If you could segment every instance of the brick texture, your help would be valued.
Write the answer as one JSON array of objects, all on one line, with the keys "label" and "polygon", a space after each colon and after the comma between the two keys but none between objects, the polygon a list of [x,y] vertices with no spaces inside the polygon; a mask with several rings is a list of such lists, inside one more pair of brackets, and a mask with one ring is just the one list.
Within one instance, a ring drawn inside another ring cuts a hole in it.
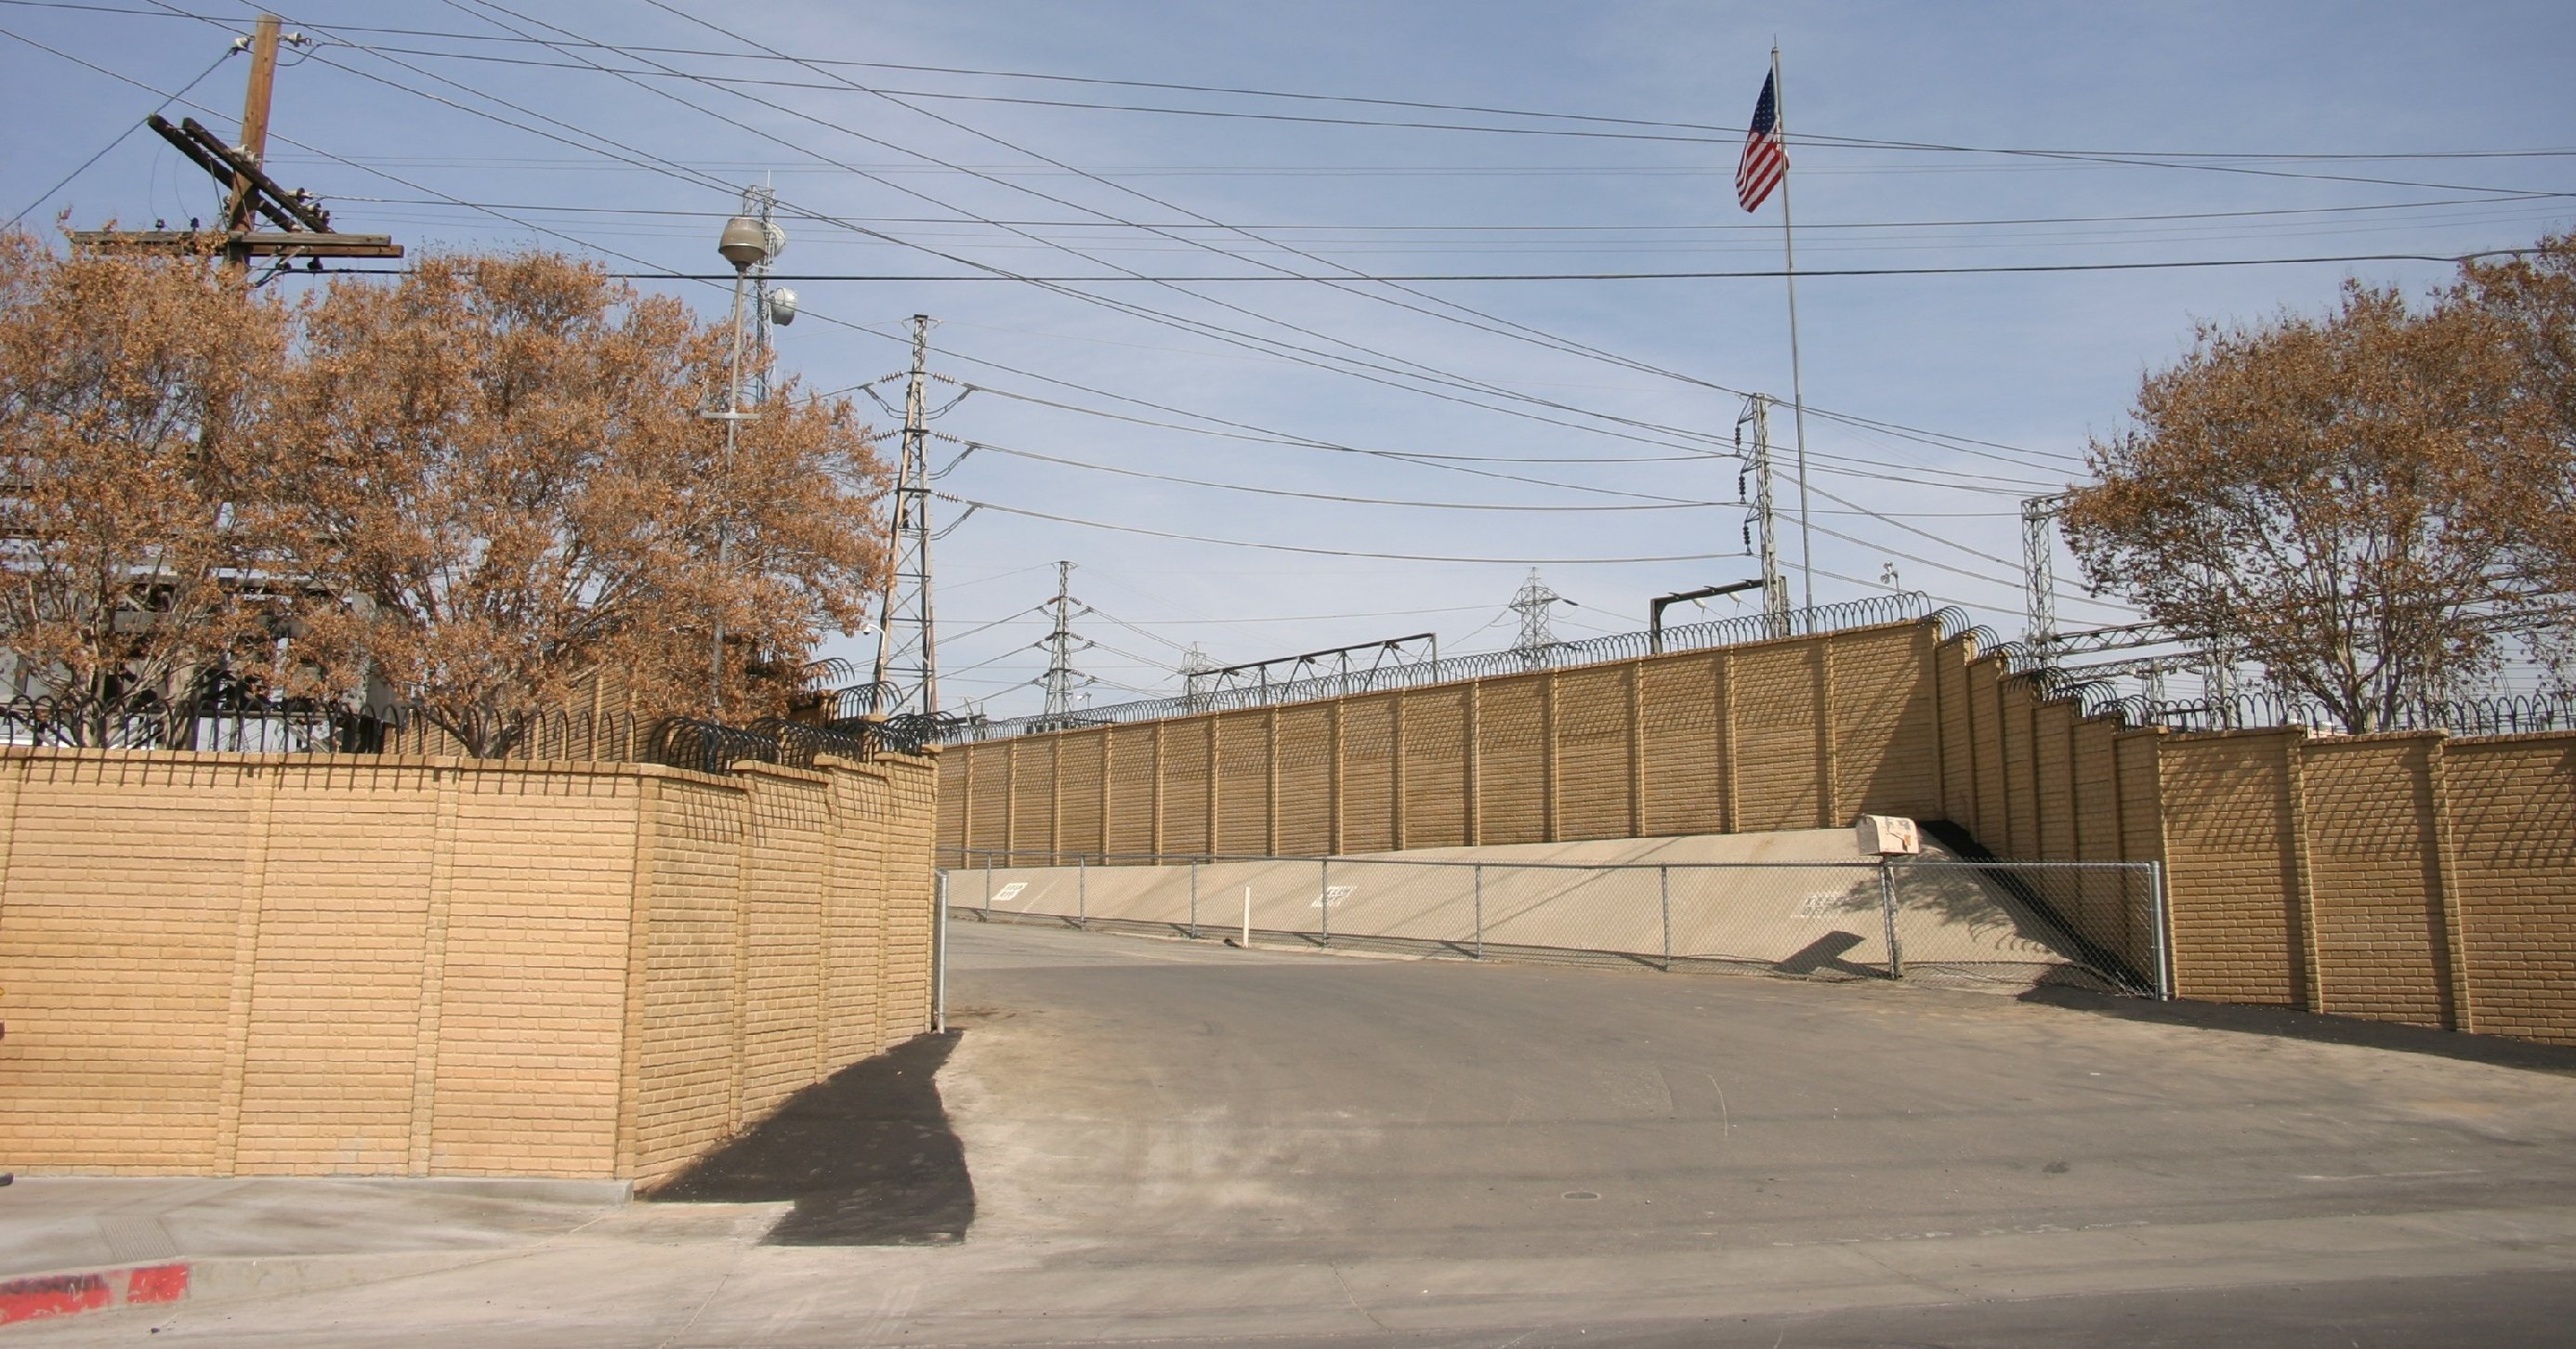
[{"label": "brick texture", "polygon": [[[2188,995],[2576,1043],[2576,735],[2335,737],[2274,730],[2187,734],[2125,727],[2012,673],[2003,657],[1919,622],[1353,697],[1315,705],[1214,713],[1114,733],[1163,737],[1149,769],[1116,752],[1108,794],[1073,734],[955,748],[941,762],[940,855],[1012,839],[1033,848],[1064,826],[1027,813],[1060,810],[1079,836],[1093,836],[1092,817],[1055,801],[1108,802],[1110,837],[1158,837],[1160,852],[1315,853],[1840,826],[1867,812],[1952,820],[2002,857],[2032,861],[2153,862],[2163,867],[2176,985]],[[2067,926],[2145,973],[2164,935],[2153,893],[2132,879],[2085,873],[2052,892]],[[205,987],[194,1005],[204,1036],[220,1037],[220,995]],[[217,913],[202,918],[209,940],[238,936]],[[1159,833],[1129,818],[1159,801]],[[219,866],[277,865],[226,852]]]},{"label": "brick texture", "polygon": [[527,1175],[657,1179],[835,1068],[924,1029],[928,1015],[936,767],[910,758],[805,771],[751,766],[723,778],[634,765],[5,749],[0,758],[0,1158],[30,1174]]}]

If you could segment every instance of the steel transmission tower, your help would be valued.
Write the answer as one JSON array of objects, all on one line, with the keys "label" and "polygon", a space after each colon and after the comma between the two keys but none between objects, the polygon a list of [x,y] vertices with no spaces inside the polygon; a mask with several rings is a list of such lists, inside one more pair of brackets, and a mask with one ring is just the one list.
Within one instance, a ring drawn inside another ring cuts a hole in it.
[{"label": "steel transmission tower", "polygon": [[2039,652],[2046,654],[2056,643],[2053,567],[2054,539],[2053,524],[2066,505],[2065,493],[2029,497],[2023,500],[2021,513],[2026,595],[2026,640]]},{"label": "steel transmission tower", "polygon": [[1071,664],[1073,640],[1069,625],[1073,600],[1069,592],[1069,576],[1075,565],[1068,561],[1058,561],[1059,587],[1052,604],[1053,626],[1046,643],[1050,663],[1042,680],[1045,698],[1044,714],[1050,718],[1068,718],[1073,711],[1073,694],[1078,678]]},{"label": "steel transmission tower", "polygon": [[1561,602],[1572,606],[1575,602],[1556,594],[1543,582],[1537,569],[1532,567],[1527,579],[1510,606],[1520,617],[1519,637],[1512,649],[1529,668],[1539,668],[1549,663],[1551,653],[1558,644],[1552,633],[1549,612],[1550,606]]},{"label": "steel transmission tower", "polygon": [[938,712],[930,522],[925,397],[928,315],[915,315],[900,457],[890,524],[892,568],[880,607],[878,651],[869,693],[869,715],[879,717]]}]

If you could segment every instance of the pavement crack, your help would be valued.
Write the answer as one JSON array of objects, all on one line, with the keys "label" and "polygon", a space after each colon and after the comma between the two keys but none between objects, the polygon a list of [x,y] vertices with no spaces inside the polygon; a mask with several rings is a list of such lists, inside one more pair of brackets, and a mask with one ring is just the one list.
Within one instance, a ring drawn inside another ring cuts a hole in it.
[{"label": "pavement crack", "polygon": [[751,1247],[737,1245],[733,1258],[711,1288],[694,1305],[685,1321],[669,1335],[659,1341],[655,1349],[670,1349],[691,1331],[707,1309],[724,1290],[747,1258]]},{"label": "pavement crack", "polygon": [[1940,1283],[1890,1263],[1863,1247],[1855,1245],[1846,1248],[1849,1253],[1876,1265],[1904,1282],[1935,1292],[1947,1299],[1961,1299],[1969,1296],[1966,1289]]},{"label": "pavement crack", "polygon": [[1337,1264],[1328,1264],[1327,1268],[1331,1271],[1349,1306],[1365,1318],[1379,1331],[1386,1331],[1388,1327],[1357,1301],[1356,1297]]}]

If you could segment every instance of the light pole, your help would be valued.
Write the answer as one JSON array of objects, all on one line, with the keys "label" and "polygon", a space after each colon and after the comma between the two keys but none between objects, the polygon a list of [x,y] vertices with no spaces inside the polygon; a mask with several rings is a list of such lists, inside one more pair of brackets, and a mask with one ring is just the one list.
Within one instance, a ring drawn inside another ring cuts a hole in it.
[{"label": "light pole", "polygon": [[[741,371],[744,349],[744,299],[752,267],[764,267],[784,246],[784,232],[766,218],[766,197],[759,201],[763,216],[738,215],[727,221],[719,240],[718,253],[736,269],[732,311],[731,354],[724,410],[701,414],[724,423],[724,455],[717,495],[716,566],[720,583],[730,568],[730,488],[739,424],[760,415],[741,406]],[[720,719],[724,709],[723,676],[726,633],[723,615],[724,596],[714,598],[709,700],[712,714]],[[746,206],[755,204],[747,191]]]}]

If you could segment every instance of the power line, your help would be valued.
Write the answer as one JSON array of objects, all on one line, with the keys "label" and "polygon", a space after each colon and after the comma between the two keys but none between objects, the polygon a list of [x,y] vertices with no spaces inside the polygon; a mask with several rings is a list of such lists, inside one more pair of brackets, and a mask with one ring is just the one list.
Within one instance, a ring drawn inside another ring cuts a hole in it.
[{"label": "power line", "polygon": [[[474,42],[540,45],[556,50],[569,46],[623,54],[684,55],[738,61],[778,61],[809,68],[861,68],[1305,101],[1391,107],[1696,132],[1725,144],[1742,135],[1744,128],[1701,123],[1362,96],[902,63],[797,57],[773,51],[757,54],[686,47],[608,43],[582,39],[568,41],[414,28],[336,24],[337,31]],[[1793,139],[1795,144],[1974,154],[2052,156],[2090,159],[2203,161],[2328,162],[2393,162],[2571,157],[2576,150],[2565,147],[2488,150],[2364,152],[2293,152],[2059,149],[1983,146],[1804,133]],[[163,4],[158,11],[61,0],[0,0],[12,6],[229,22],[221,17],[194,13]],[[464,59],[471,54],[388,48],[418,54]],[[672,72],[712,81],[731,77]],[[1137,111],[1123,105],[1078,105]]]},{"label": "power line", "polygon": [[[1347,357],[1338,356],[1331,353],[1318,351],[1311,348],[1300,347],[1292,343],[1282,343],[1275,339],[1264,338],[1251,334],[1228,329],[1194,320],[1183,319],[1178,316],[1166,314],[1137,306],[1129,305],[1124,302],[1110,301],[1104,297],[1094,296],[1081,291],[1066,289],[1058,282],[1040,279],[1031,279],[1036,280],[1038,284],[1046,285],[1069,297],[1091,303],[1100,304],[1118,311],[1130,314],[1132,316],[1144,318],[1148,321],[1161,323],[1180,328],[1185,331],[1191,331],[1198,332],[1235,345],[1245,345],[1250,349],[1268,351],[1274,349],[1281,352],[1302,352],[1326,362],[1330,362],[1334,364],[1322,364],[1317,367],[1324,369],[1369,380],[1373,382],[1388,384],[1389,386],[1449,401],[1461,402],[1471,406],[1482,407],[1489,411],[1501,412],[1510,415],[1523,417],[1555,425],[1565,426],[1569,429],[1578,429],[1594,434],[1612,435],[1630,439],[1643,439],[1636,436],[1621,432],[1605,430],[1599,427],[1579,426],[1572,423],[1561,422],[1554,418],[1540,416],[1507,408],[1498,407],[1471,399],[1465,399],[1452,394],[1442,393],[1436,390],[1419,388],[1411,384],[1383,378],[1365,372],[1371,368],[1382,372],[1386,375],[1399,376],[1403,379],[1407,380],[1426,377],[1414,375],[1385,366],[1373,366],[1369,363],[1354,361]],[[1415,370],[1427,372],[1427,377],[1449,383],[1452,387],[1465,388],[1471,388],[1493,393],[1504,397],[1517,399],[1549,407],[1573,412],[1579,415],[1587,416],[1618,423],[1623,423],[1636,426],[1642,429],[1649,429],[1696,440],[1713,440],[1715,437],[1709,437],[1702,433],[1687,430],[1682,428],[1678,428],[1657,426],[1651,423],[1640,422],[1633,419],[1623,418],[1608,414],[1597,413],[1544,399],[1540,399],[1530,395],[1521,394],[1493,385],[1480,381],[1468,380],[1461,377],[1446,375],[1420,363],[1407,360],[1405,364],[1413,366]],[[1504,323],[1509,327],[1527,335],[1530,340],[1534,340],[1540,345],[1564,352],[1586,355],[1645,372],[1652,373],[1684,382],[1740,395],[1743,391],[1729,389],[1722,385],[1677,372],[1666,370],[1647,363],[1637,361],[1611,353],[1606,352],[1577,343],[1570,343],[1551,335],[1542,333],[1537,330],[1528,328],[1524,325],[1512,324],[1505,320],[1494,320]],[[658,163],[660,171],[689,180],[702,182],[706,181],[705,176],[686,169],[667,160],[663,160],[647,155],[646,152],[636,150],[632,147],[623,146],[612,140],[570,125],[559,120],[545,116],[498,98],[484,91],[468,89],[468,91],[473,93],[480,97],[512,109],[540,119],[561,127],[587,138],[616,148],[628,152],[626,155],[612,155],[613,158],[619,158],[638,167],[653,167]],[[358,71],[353,68],[333,62],[334,68],[340,68],[387,85],[419,96],[429,98],[433,101],[479,116],[522,130],[532,132],[560,142],[578,149],[596,152],[595,147],[566,139],[538,129],[530,127],[523,123],[518,123],[478,109],[467,108],[450,100],[406,86],[397,81],[391,81],[367,72]],[[872,237],[878,238],[933,255],[949,261],[956,262],[1001,277],[1012,277],[1016,275],[991,265],[971,261],[948,254],[911,241],[898,239],[892,236],[885,235],[880,232],[857,227],[834,217],[818,215],[814,218],[828,220],[841,225],[845,228],[851,228],[856,232]],[[843,127],[814,118],[808,117],[791,109],[767,101],[755,98],[750,101],[781,111],[789,112],[828,128],[841,131],[845,134],[853,135],[861,139],[909,154],[914,154],[918,157],[924,158],[934,163],[945,163],[929,156],[922,156],[903,147],[891,145],[890,143],[870,137]],[[742,123],[726,117],[713,111],[677,98],[665,92],[655,91],[661,93],[664,98],[671,98],[683,106],[716,118],[738,128],[748,131],[753,129]],[[898,187],[897,189],[920,198],[924,200],[951,210],[958,209],[927,195]],[[454,84],[454,81],[447,81],[444,77],[438,76],[431,72],[423,71],[404,62],[396,61],[392,63],[398,65],[434,79],[438,79],[445,83]],[[841,163],[817,152],[800,147],[793,147],[826,163],[839,164]],[[1490,317],[1473,310],[1460,306],[1453,305],[1449,302],[1426,296],[1443,305],[1482,317]],[[569,239],[573,236],[566,235],[559,231],[547,230],[529,225],[527,221],[512,221],[526,228],[539,228],[542,232]],[[717,277],[699,278],[677,273],[670,274],[670,279],[704,279],[719,283],[728,278]],[[1327,338],[1320,334],[1315,334],[1308,330],[1289,325],[1282,325],[1288,327],[1293,331],[1315,336],[1322,340],[1333,341],[1339,340]],[[1377,353],[1372,349],[1345,342],[1342,345],[1350,345],[1353,349],[1376,355],[1386,355],[1382,353]],[[499,9],[504,13],[516,13],[499,6],[490,4],[484,0],[478,0],[478,3],[484,3],[484,8]],[[1386,301],[1417,312],[1429,312],[1421,310],[1416,306],[1404,305],[1400,302],[1392,301]],[[1068,206],[1073,205],[1039,193],[1031,193],[1044,199],[1057,202]],[[1468,326],[1475,327],[1482,331],[1493,332],[1498,331],[1481,324],[1469,324]],[[1155,201],[1168,207],[1168,203],[1160,203],[1159,199],[1140,193],[1136,194],[1148,201]],[[646,159],[653,160],[653,164],[630,157],[635,155],[646,155]],[[391,175],[379,173],[379,176],[387,177],[391,181],[401,182],[405,181]],[[545,25],[558,31],[569,34],[569,30],[562,29],[559,25]],[[1222,305],[1220,301],[1221,306],[1239,312],[1250,313],[1235,306]],[[614,250],[603,248],[599,251],[610,253],[617,256],[626,256],[618,253]],[[162,7],[174,13],[181,13],[173,6],[163,5]],[[1066,248],[1062,251],[1073,252],[1078,256],[1082,256],[1078,250]],[[1879,425],[1890,428],[1895,428],[1896,424],[1890,423],[1880,423]],[[713,29],[713,25],[705,25],[703,20],[691,20]],[[413,186],[417,190],[424,190],[413,184],[405,183],[406,186]],[[1189,292],[1183,292],[1193,294],[1193,298],[1206,299]],[[681,11],[671,10],[674,14],[681,14]],[[875,181],[884,182],[883,178],[877,178]],[[996,140],[996,143],[1005,144],[1009,143]],[[532,41],[544,41],[541,39],[528,39]],[[661,5],[662,8],[669,9],[668,5]],[[887,182],[888,187],[897,186]],[[459,88],[469,88],[466,86],[458,85]],[[1211,250],[1223,253],[1225,250]],[[1052,159],[1044,162],[1055,163]],[[1394,359],[1402,360],[1403,358],[1388,357]],[[948,122],[948,119],[940,118],[944,122]],[[839,165],[845,168],[852,167],[845,165]],[[1310,361],[1305,363],[1314,364],[1315,362]],[[1938,434],[1925,432],[1921,434]],[[612,70],[607,73],[618,73]],[[509,219],[506,215],[500,218]],[[1287,359],[1298,359],[1292,356]],[[1077,209],[1088,209],[1086,208],[1074,207]],[[1904,428],[1907,429],[1920,430],[1915,428]],[[1419,292],[1406,292],[1410,293],[1419,294]],[[949,125],[959,125],[952,122]],[[1043,159],[1043,156],[1033,156]],[[973,130],[970,128],[960,128],[962,129]],[[836,320],[830,320],[826,321],[839,322]],[[366,50],[360,46],[359,50]],[[1383,299],[1385,297],[1371,297]],[[861,331],[868,331],[862,327]],[[683,14],[682,17],[691,17]],[[1677,445],[1673,448],[1682,448]],[[995,139],[988,136],[987,139]],[[493,212],[496,216],[499,212]],[[1663,443],[1661,442],[1648,442],[1652,443]],[[936,114],[925,114],[935,116]],[[1023,151],[1023,153],[1034,153]]]},{"label": "power line", "polygon": [[[1429,397],[1598,434],[1618,433],[1495,405],[1436,388],[1419,387],[1421,383],[1445,385],[1454,390],[1470,391],[1551,408],[1618,424],[1627,424],[1689,438],[1698,434],[1679,428],[1654,426],[1609,414],[1598,413],[1515,391],[1448,372],[1345,339],[1338,339],[1231,303],[1185,290],[1179,292],[1197,300],[1316,340],[1336,344],[1378,359],[1369,362],[1327,351],[1139,306],[1067,287],[1060,281],[1027,277],[987,263],[966,260],[919,243],[870,230],[857,232],[880,238],[983,272],[1044,285],[1072,299],[1208,336],[1217,340],[1265,352],[1298,353],[1322,363],[1319,368]],[[990,184],[1018,191],[1069,209],[1090,210],[1082,205],[930,155],[737,89],[725,89],[735,97],[871,144],[955,171],[964,172]],[[962,208],[923,192],[896,183],[818,151],[759,130],[665,90],[639,84],[649,92],[753,134],[759,134],[776,143],[905,194],[954,212]],[[1082,252],[1066,244],[1042,239],[1014,228],[1012,233],[1036,243],[1129,275],[1140,275]],[[587,43],[568,28],[526,16],[488,0],[473,0],[479,8],[507,14]],[[647,0],[670,13],[719,32],[725,31],[657,0]],[[395,59],[392,63],[450,84],[457,83]],[[980,136],[985,134],[929,113],[922,114]],[[606,73],[632,80],[627,73],[608,67],[597,67]],[[477,89],[478,95],[507,106],[515,106]],[[1057,162],[1024,150],[1020,151],[1052,164]],[[1177,290],[1177,282],[1156,282]],[[1396,365],[1409,366],[1410,370],[1398,369]],[[1057,164],[1071,172],[1072,166]],[[509,25],[493,21],[507,30]],[[547,39],[530,39],[543,43]]]},{"label": "power line", "polygon": [[[2554,193],[2530,192],[2508,197],[2459,197],[2410,202],[2117,215],[1939,219],[1915,221],[1850,221],[1810,224],[1807,231],[1940,229],[2065,224],[2146,224],[2225,219],[2365,213],[2556,198]],[[1202,224],[1194,222],[1166,222],[1157,227],[1172,230],[1207,229],[1279,232],[1418,233],[1509,233],[1768,232],[1772,226],[1711,223],[1540,225],[1469,223],[1426,225],[1378,224],[1324,224],[1289,222]],[[551,212],[722,219],[731,213],[721,210],[524,203],[487,203],[502,209]],[[1016,219],[994,217],[992,223],[1037,228],[1127,228],[1115,222],[1056,219]],[[961,216],[846,217],[869,224],[984,224],[985,220]],[[393,205],[451,205],[450,200],[341,196],[338,200]]]},{"label": "power line", "polygon": [[[1107,275],[1038,275],[998,272],[970,275],[870,273],[778,273],[779,281],[879,283],[1012,282],[1058,285],[1138,282],[1161,285],[1243,283],[1539,282],[1661,280],[1780,279],[1790,273],[1775,269],[1601,272],[1356,274],[1337,278],[1293,274],[1203,274],[1158,276],[1122,271]],[[2529,255],[2537,249],[2520,247],[2483,250],[2465,254],[2383,253],[2235,259],[2190,259],[2048,264],[1988,264],[1905,267],[1800,268],[1799,278],[2059,273],[2253,267],[2388,261],[2460,263],[2480,258]],[[708,281],[726,279],[731,273],[656,270],[610,274],[619,279]],[[347,269],[358,274],[402,274],[402,269]],[[1532,395],[1512,394],[1524,401],[1562,407]],[[1585,413],[1615,421],[1627,421],[1609,414]],[[1681,435],[1682,428],[1656,428]]]},{"label": "power line", "polygon": [[[1439,467],[1437,460],[1459,457],[1417,452],[1362,448],[1270,431],[1265,428],[1141,399],[1012,366],[951,348],[947,353],[954,358],[1099,397],[1180,416],[1196,418],[1230,430],[1214,430],[1121,413],[980,384],[970,386],[989,394],[1110,420],[1231,439],[1334,450],[1404,460],[1423,460],[1426,467]],[[2018,497],[2049,484],[1943,469],[1953,479],[1973,479],[1977,482],[1922,481],[1916,487]],[[1884,466],[1823,451],[1812,451],[1810,457],[1827,462],[1824,472],[1884,480]],[[1533,479],[1512,480],[1565,488],[1573,485]],[[1731,452],[1725,455],[1693,454],[1690,459],[1732,458]],[[1597,461],[1605,463],[1635,462],[1613,458]],[[1935,448],[1950,449],[1954,447],[1927,440]],[[1593,487],[1574,490],[1607,491]],[[1858,465],[1846,469],[1836,464]]]},{"label": "power line", "polygon": [[[1397,357],[1342,339],[1334,339],[1306,328],[1281,322],[1269,316],[1255,314],[1238,306],[1210,300],[1193,292],[1183,292],[1201,300],[1217,304],[1222,308],[1275,323],[1292,331],[1326,341],[1337,342],[1352,349],[1387,360],[1397,360],[1424,374],[1415,374],[1399,371],[1391,367],[1355,361],[1349,358],[1296,345],[1203,323],[1133,306],[1077,291],[1059,289],[1060,293],[1091,303],[1099,304],[1156,322],[1161,322],[1182,328],[1186,331],[1196,331],[1237,345],[1262,344],[1284,351],[1302,352],[1326,361],[1339,363],[1319,367],[1428,396],[1485,408],[1490,411],[1503,412],[1507,415],[1521,416],[1546,423],[1567,426],[1571,429],[1581,429],[1596,434],[1618,435],[1622,433],[1605,431],[1597,427],[1579,427],[1551,418],[1499,407],[1435,390],[1418,388],[1410,384],[1388,379],[1365,373],[1367,369],[1376,369],[1387,375],[1398,376],[1404,380],[1429,378],[1435,382],[1446,383],[1455,388],[1471,389],[1594,418],[1684,437],[1690,439],[1711,440],[1715,438],[1681,428],[1673,428],[1597,412],[1513,391],[1485,382],[1447,374],[1420,363]],[[1732,389],[1701,378],[1666,369],[1577,342],[1573,342],[1525,325],[1497,318],[1474,309],[1421,292],[1408,290],[1398,285],[1396,289],[1457,312],[1473,316],[1486,322],[1470,323],[1451,315],[1438,314],[1417,306],[1361,292],[1351,292],[1405,309],[1409,311],[1464,324],[1480,331],[1530,341],[1537,345],[1563,353],[1584,355],[1643,372],[1655,374],[1682,382],[1741,396],[1748,396],[1745,391]],[[1079,169],[976,129],[934,113],[913,109],[942,123],[1069,172],[1077,173],[1094,181],[1170,210],[1185,210],[1160,199]],[[755,103],[792,115],[832,130],[836,130],[859,139],[907,154],[944,167],[961,168],[946,161],[885,141],[772,102],[733,91]],[[1015,184],[1006,183],[980,172],[963,169],[994,185],[1008,187],[1072,209],[1089,211],[1112,221],[1119,219],[1102,212]],[[660,0],[647,0],[658,8],[718,33],[727,31]],[[670,94],[666,91],[654,90],[661,96],[739,127],[743,124]],[[530,19],[489,0],[472,0],[481,8],[511,14],[527,22],[543,22]],[[1012,232],[1077,256],[1088,256],[1068,246],[1035,239],[1024,231],[1014,230]],[[923,200],[955,210],[956,208],[927,195],[906,189],[899,189]],[[988,264],[971,263],[977,270],[1005,276],[1012,274]],[[955,258],[924,246],[904,241],[906,245],[956,262]],[[1222,255],[1259,263],[1254,259],[1241,259],[1239,255],[1201,243],[1199,246]],[[798,150],[829,163],[839,163],[826,156],[801,146],[793,146]],[[542,24],[554,31],[578,39],[578,35],[560,25]],[[789,57],[763,46],[761,50],[781,59],[802,61],[802,58]],[[1318,279],[1339,289],[1348,289],[1340,284],[1341,278]],[[1267,240],[1259,240],[1259,235],[1246,235],[1276,247],[1283,247]],[[1039,283],[1060,287],[1060,282],[1049,280]],[[1328,266],[1339,265],[1316,257],[1315,260]],[[865,87],[845,80],[851,87],[865,91]],[[1200,214],[1198,218],[1211,224],[1219,224]],[[899,99],[888,99],[900,106],[907,106]],[[759,46],[737,36],[737,40],[753,46]],[[601,66],[604,71],[614,74],[621,73]],[[1264,345],[1253,345],[1250,349],[1263,350]],[[446,0],[454,8],[459,0]],[[883,178],[874,178],[875,181],[884,182]],[[410,68],[407,63],[395,62]],[[1312,258],[1312,254],[1299,254]],[[1277,268],[1282,272],[1287,272],[1285,268]],[[545,39],[531,39],[541,42]],[[1115,265],[1103,263],[1106,267]],[[1099,262],[1095,257],[1090,261]],[[505,28],[509,25],[497,25]],[[444,78],[433,75],[432,78]],[[862,231],[871,234],[876,232]]]},{"label": "power line", "polygon": [[[129,124],[104,146],[39,194],[10,218],[8,224],[14,225],[124,142],[144,122],[138,121]],[[177,91],[165,97],[151,110],[155,115],[192,90],[234,54],[234,49],[228,47],[217,58]]]},{"label": "power line", "polygon": [[1062,524],[1170,540],[1309,555],[1394,561],[1476,564],[1536,565],[1609,565],[1700,561],[1741,555],[1735,552],[1642,557],[1533,559],[1526,557],[1504,558],[1406,554],[1336,549],[1197,536],[1065,516],[934,492],[941,499],[959,505]]},{"label": "power line", "polygon": [[[1648,504],[1602,505],[1557,505],[1436,502],[1299,491],[1181,477],[1025,451],[933,432],[931,436],[973,450],[981,450],[1018,458],[1122,476],[1211,489],[1348,504],[1442,510],[1563,513],[1692,509],[1731,507],[1730,503],[1659,498]],[[1564,487],[1571,484],[1543,484]]]}]

